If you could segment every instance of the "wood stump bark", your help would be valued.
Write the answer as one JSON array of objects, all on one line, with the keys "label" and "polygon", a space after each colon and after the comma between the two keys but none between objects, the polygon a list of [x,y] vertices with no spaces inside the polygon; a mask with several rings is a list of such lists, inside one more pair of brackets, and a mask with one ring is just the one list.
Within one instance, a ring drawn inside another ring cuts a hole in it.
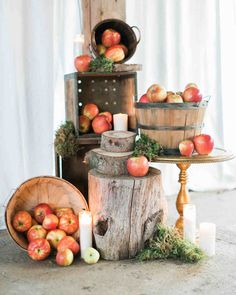
[{"label": "wood stump bark", "polygon": [[98,173],[95,169],[89,171],[89,207],[93,216],[93,231],[97,248],[100,253],[102,258],[109,260],[116,260],[130,258],[134,257],[137,253],[144,245],[145,241],[151,237],[154,233],[156,224],[160,222],[165,222],[167,214],[167,206],[163,191],[161,180],[161,171],[151,168],[147,176],[138,178],[139,177],[124,176],[112,177]]},{"label": "wood stump bark", "polygon": [[107,131],[102,134],[101,141],[101,149],[102,149],[109,152],[120,153],[133,151],[135,143],[135,141],[136,133],[128,131]]}]

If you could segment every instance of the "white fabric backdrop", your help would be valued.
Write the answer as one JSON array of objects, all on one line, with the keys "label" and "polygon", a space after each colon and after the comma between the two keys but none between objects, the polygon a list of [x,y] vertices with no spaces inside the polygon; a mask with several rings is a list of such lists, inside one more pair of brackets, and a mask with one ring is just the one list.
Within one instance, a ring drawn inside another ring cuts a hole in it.
[{"label": "white fabric backdrop", "polygon": [[[0,135],[0,208],[11,193],[22,181],[32,176],[53,173],[53,144],[54,130],[64,118],[64,93],[63,74],[73,71],[73,36],[81,31],[79,16],[78,1],[74,0],[41,1],[33,0],[0,0],[0,124],[1,128]],[[142,32],[142,38],[132,62],[143,63],[143,70],[139,75],[139,94],[144,93],[149,85],[157,82],[171,90],[182,89],[189,82],[196,82],[204,93],[212,96],[208,111],[205,131],[213,135],[217,146],[226,146],[236,151],[233,129],[235,123],[234,70],[236,66],[236,0],[222,0],[127,0],[127,22],[131,25],[138,25]],[[231,188],[236,186],[236,162],[232,161],[224,164],[191,167],[190,188],[199,190],[223,188]],[[178,188],[177,177],[178,171],[175,166],[157,165],[162,168],[165,191],[169,194],[176,192]]]}]

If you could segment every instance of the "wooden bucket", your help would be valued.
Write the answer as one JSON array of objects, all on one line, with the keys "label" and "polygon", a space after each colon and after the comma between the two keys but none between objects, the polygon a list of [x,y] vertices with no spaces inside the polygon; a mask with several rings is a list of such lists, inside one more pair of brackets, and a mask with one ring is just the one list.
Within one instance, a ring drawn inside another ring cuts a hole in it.
[{"label": "wooden bucket", "polygon": [[141,134],[145,134],[159,143],[164,149],[165,154],[178,154],[179,152],[178,146],[181,141],[191,138],[196,135],[200,134],[203,127],[204,116],[208,101],[204,101],[200,103],[136,103],[135,105],[137,122],[140,129]]},{"label": "wooden bucket", "polygon": [[[136,48],[139,42],[140,42],[141,36],[140,30],[135,26],[130,27],[128,24],[123,21],[119,19],[107,19],[98,23],[93,29],[91,35],[91,44],[93,52],[97,57],[99,55],[97,51],[97,45],[102,43],[101,41],[102,33],[107,29],[113,29],[120,33],[121,37],[121,43],[125,45],[128,49],[128,53],[126,57],[121,61],[117,63],[123,63],[125,62],[132,57],[136,50]],[[138,38],[137,38],[135,33],[133,29],[137,30],[139,35]]]},{"label": "wooden bucket", "polygon": [[[17,188],[10,199],[7,205],[5,213],[5,220],[8,231],[11,237],[22,249],[27,250],[28,242],[25,235],[16,231],[12,225],[12,220],[17,211],[24,210],[28,211],[33,217],[33,211],[34,207],[40,203],[48,203],[52,208],[61,207],[72,207],[76,215],[83,209],[88,209],[87,203],[80,191],[70,183],[63,179],[51,176],[41,176],[32,178],[26,181]],[[77,239],[79,235],[78,231],[73,235]]]}]

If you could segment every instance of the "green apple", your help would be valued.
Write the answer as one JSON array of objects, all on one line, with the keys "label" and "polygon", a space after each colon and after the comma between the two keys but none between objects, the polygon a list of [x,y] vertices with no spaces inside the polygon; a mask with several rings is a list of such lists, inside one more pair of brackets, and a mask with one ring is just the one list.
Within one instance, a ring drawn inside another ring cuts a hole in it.
[{"label": "green apple", "polygon": [[100,257],[100,256],[99,252],[95,249],[91,247],[90,247],[85,250],[84,257],[83,257],[85,262],[89,264],[93,264],[97,263]]}]

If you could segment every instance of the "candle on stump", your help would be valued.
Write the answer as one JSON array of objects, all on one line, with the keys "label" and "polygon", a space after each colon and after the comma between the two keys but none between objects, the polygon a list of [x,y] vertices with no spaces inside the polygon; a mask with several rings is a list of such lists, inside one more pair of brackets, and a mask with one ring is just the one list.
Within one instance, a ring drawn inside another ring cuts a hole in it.
[{"label": "candle on stump", "polygon": [[127,131],[128,129],[128,116],[127,114],[123,114],[119,113],[120,114],[114,114],[113,116],[114,130],[119,131]]},{"label": "candle on stump", "polygon": [[82,54],[83,50],[84,40],[84,35],[80,34],[79,34],[75,35],[75,36],[73,40],[74,48],[74,57],[76,57]]},{"label": "candle on stump", "polygon": [[84,255],[85,251],[88,247],[92,247],[92,216],[90,211],[86,211],[84,210],[79,213],[79,223],[80,239],[80,243],[81,257],[84,258]]},{"label": "candle on stump", "polygon": [[216,231],[216,225],[213,223],[209,223],[203,222],[205,223],[200,223],[199,230],[199,245],[202,250],[207,254],[205,255],[211,256],[215,255],[215,249]]},{"label": "candle on stump", "polygon": [[184,238],[194,243],[196,242],[196,208],[194,204],[184,204],[183,208],[184,226]]}]

